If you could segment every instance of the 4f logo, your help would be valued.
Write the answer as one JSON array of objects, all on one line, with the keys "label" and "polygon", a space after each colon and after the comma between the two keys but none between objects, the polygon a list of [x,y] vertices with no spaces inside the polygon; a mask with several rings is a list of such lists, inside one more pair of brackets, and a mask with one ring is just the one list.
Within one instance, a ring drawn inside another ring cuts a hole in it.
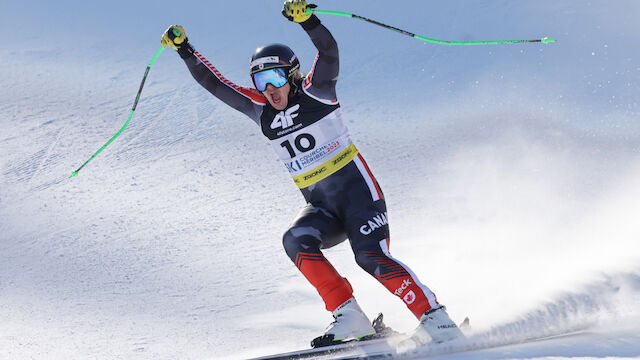
[{"label": "4f logo", "polygon": [[299,115],[296,113],[301,105],[297,104],[290,108],[285,111],[282,111],[275,116],[270,126],[272,130],[273,129],[280,128],[284,129],[294,125],[293,119]]}]

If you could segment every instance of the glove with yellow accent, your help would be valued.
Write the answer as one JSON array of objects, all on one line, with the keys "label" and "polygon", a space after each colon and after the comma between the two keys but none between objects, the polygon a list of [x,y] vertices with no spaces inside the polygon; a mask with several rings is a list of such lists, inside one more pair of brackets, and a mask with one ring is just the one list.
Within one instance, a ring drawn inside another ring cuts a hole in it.
[{"label": "glove with yellow accent", "polygon": [[185,59],[191,56],[194,52],[193,47],[189,44],[187,36],[185,31],[183,27],[179,25],[172,25],[166,30],[161,39],[162,46],[170,46],[177,51],[181,58]]},{"label": "glove with yellow accent", "polygon": [[318,7],[314,4],[308,4],[306,0],[286,0],[284,3],[282,13],[284,17],[291,21],[298,23],[302,23],[308,20],[312,15],[311,9]]},{"label": "glove with yellow accent", "polygon": [[162,46],[171,46],[177,51],[184,45],[188,44],[188,38],[186,37],[186,33],[183,27],[179,25],[171,25],[164,33],[161,40]]}]

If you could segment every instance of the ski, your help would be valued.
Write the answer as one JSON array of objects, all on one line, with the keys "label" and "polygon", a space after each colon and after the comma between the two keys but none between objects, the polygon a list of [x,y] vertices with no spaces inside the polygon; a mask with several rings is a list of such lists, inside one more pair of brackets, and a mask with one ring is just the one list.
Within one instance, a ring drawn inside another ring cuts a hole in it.
[{"label": "ski", "polygon": [[[359,358],[373,352],[384,354],[388,354],[395,353],[394,341],[406,336],[386,326],[383,322],[383,316],[381,312],[373,322],[373,326],[377,333],[359,340],[355,340],[307,349],[249,359],[252,360],[311,359],[310,358],[316,359],[351,358]],[[322,343],[317,341],[323,337],[314,339],[314,343]]]},{"label": "ski", "polygon": [[[324,344],[323,337],[315,338],[312,343],[317,345],[311,349],[301,350],[249,359],[252,360],[311,359],[344,360],[353,359],[364,360],[391,359],[398,355],[398,345],[404,340],[409,340],[409,335],[398,332],[385,325],[383,321],[383,314],[379,313],[372,323],[376,333],[360,340],[356,340],[340,343],[317,346],[319,344]],[[469,318],[467,317],[459,326],[461,330],[467,330],[470,326]]]},{"label": "ski", "polygon": [[584,335],[586,331],[568,331],[551,335],[535,336],[524,338],[516,338],[508,340],[501,340],[482,336],[463,339],[458,339],[443,343],[430,343],[418,346],[412,349],[401,350],[396,347],[403,337],[387,338],[382,338],[374,340],[358,341],[321,348],[293,352],[263,357],[250,360],[309,359],[340,360],[382,360],[398,358],[415,359],[420,359],[446,355],[471,353],[473,352],[493,349],[506,348],[514,345],[559,340]]},{"label": "ski", "polygon": [[380,338],[379,339],[352,341],[340,344],[298,351],[295,351],[250,359],[251,360],[280,360],[289,359],[293,360],[302,359],[325,359],[358,357],[366,354],[372,351],[387,353],[395,352],[392,346],[388,344],[388,339]]},{"label": "ski", "polygon": [[[399,358],[414,359],[454,354],[460,354],[493,349],[506,348],[514,345],[540,342],[557,341],[587,334],[586,328],[579,329],[551,331],[544,334],[521,336],[516,335],[507,337],[497,334],[486,333],[439,343],[435,342],[424,344],[411,344],[409,335],[396,332],[382,324],[382,313],[373,323],[379,322],[382,326],[375,327],[377,333],[381,332],[378,337],[359,341],[354,341],[333,345],[255,358],[249,360],[310,359],[339,360],[378,360]],[[469,319],[465,318],[459,328],[469,331],[470,326]]]}]

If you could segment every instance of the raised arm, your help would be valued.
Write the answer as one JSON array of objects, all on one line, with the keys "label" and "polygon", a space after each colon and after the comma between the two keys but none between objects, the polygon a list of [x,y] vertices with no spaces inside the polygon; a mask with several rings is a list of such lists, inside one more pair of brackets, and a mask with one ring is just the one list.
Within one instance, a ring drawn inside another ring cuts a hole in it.
[{"label": "raised arm", "polygon": [[318,51],[316,58],[304,82],[303,86],[306,92],[317,98],[333,102],[337,102],[336,97],[336,86],[339,70],[339,56],[337,43],[332,35],[329,31],[314,14],[307,13],[306,9],[316,7],[312,4],[308,4],[303,0],[289,0],[284,3],[282,14],[291,21],[298,22],[307,33]]},{"label": "raised arm", "polygon": [[266,103],[266,98],[254,88],[241,86],[237,85],[223,77],[221,73],[202,55],[198,52],[194,50],[193,46],[189,43],[183,28],[175,25],[169,27],[161,39],[164,46],[172,46],[184,61],[195,80],[212,94],[226,104],[248,116],[258,124],[263,107]]}]

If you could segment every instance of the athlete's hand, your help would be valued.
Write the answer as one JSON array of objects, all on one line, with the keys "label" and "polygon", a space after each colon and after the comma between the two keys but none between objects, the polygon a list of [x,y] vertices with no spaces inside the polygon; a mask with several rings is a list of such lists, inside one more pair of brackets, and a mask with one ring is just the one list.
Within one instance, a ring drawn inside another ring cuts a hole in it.
[{"label": "athlete's hand", "polygon": [[284,3],[282,13],[284,17],[291,21],[298,23],[304,22],[310,18],[312,14],[311,9],[318,7],[314,4],[308,4],[306,0],[286,0]]},{"label": "athlete's hand", "polygon": [[176,51],[180,49],[180,47],[188,43],[188,38],[186,37],[186,33],[183,27],[179,25],[171,25],[164,33],[161,40],[162,46],[169,46],[173,47]]}]

